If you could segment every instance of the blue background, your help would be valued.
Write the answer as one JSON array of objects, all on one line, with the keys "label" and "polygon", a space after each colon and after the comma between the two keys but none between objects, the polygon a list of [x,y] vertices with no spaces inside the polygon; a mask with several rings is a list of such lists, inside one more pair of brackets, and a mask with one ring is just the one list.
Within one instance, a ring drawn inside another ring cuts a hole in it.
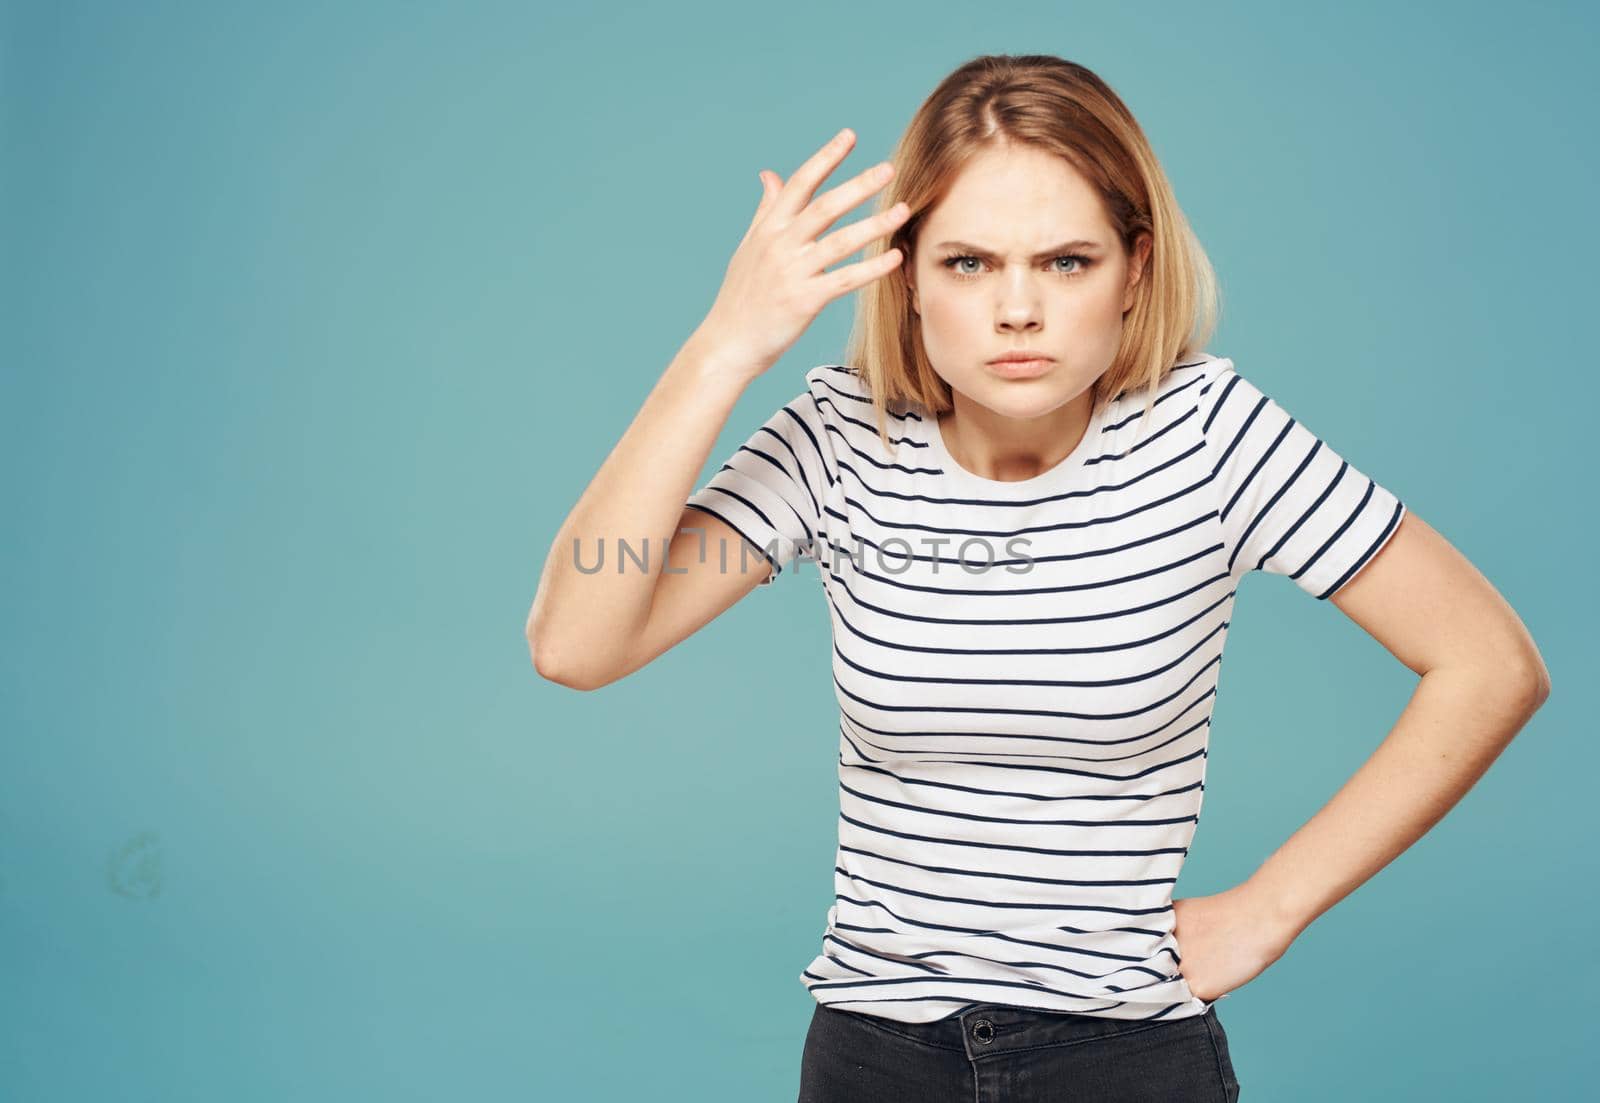
[{"label": "blue background", "polygon": [[[817,951],[832,890],[837,739],[824,600],[806,563],[623,683],[586,695],[538,679],[521,633],[554,532],[710,302],[760,196],[758,169],[788,173],[843,125],[860,137],[833,184],[882,158],[938,78],[979,52],[1056,52],[1099,71],[1139,116],[1224,284],[1224,324],[1211,346],[1458,546],[1519,610],[1554,672],[1551,702],[1440,826],[1308,930],[1281,961],[1221,1004],[1246,1099],[1569,1099],[1595,1080],[1595,729],[1578,672],[1595,668],[1592,443],[1597,10],[1577,3],[1384,5],[810,4],[795,10],[726,3],[577,9],[451,4],[7,4],[4,10],[4,663],[0,804],[0,1095],[9,1100],[791,1099],[812,1004],[797,975]],[[1244,879],[1371,753],[1407,700],[1415,677],[1329,604],[1258,573],[1241,590],[1215,723],[1206,814],[1177,895],[1215,893]],[[807,367],[840,359],[853,301],[837,301],[739,404],[704,474],[800,388]]]}]

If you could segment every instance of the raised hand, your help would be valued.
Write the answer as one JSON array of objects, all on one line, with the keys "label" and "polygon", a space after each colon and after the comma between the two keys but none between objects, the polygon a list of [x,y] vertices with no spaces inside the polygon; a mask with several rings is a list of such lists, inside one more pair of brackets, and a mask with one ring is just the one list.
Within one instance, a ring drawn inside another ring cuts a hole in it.
[{"label": "raised hand", "polygon": [[892,233],[910,213],[904,202],[818,238],[844,214],[882,189],[893,177],[893,165],[884,161],[814,199],[814,192],[854,146],[855,135],[848,127],[804,162],[786,182],[773,173],[762,171],[763,196],[750,225],[730,261],[716,300],[698,332],[719,349],[719,355],[747,366],[756,376],[777,362],[828,303],[894,270],[904,259],[899,248],[828,272],[826,268],[876,239]]}]

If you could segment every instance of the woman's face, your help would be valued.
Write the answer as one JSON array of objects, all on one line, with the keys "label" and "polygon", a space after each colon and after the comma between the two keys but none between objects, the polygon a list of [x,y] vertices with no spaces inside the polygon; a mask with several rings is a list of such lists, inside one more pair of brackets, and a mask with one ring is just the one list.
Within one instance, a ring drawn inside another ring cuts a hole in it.
[{"label": "woman's face", "polygon": [[[1119,346],[1123,321],[1150,245],[1144,235],[1133,258],[1122,248],[1091,185],[1064,159],[1028,146],[987,151],[964,168],[943,200],[930,210],[917,234],[910,280],[924,347],[935,372],[953,388],[959,414],[965,398],[1004,418],[1025,420],[1045,417],[1081,395],[1110,367]],[[1013,350],[1032,350],[1054,359],[1041,374],[1024,380],[1003,376],[988,361]]]}]

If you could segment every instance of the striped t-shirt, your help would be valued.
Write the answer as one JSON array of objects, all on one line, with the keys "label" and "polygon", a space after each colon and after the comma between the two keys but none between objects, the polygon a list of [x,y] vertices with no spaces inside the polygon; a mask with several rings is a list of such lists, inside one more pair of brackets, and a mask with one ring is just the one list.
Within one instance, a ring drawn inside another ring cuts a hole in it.
[{"label": "striped t-shirt", "polygon": [[1128,1019],[1180,1018],[1207,1011],[1180,974],[1171,897],[1202,809],[1210,719],[1236,585],[1249,570],[1284,575],[1321,600],[1353,577],[1397,529],[1406,507],[1219,358],[1202,354],[1169,370],[1143,430],[1144,393],[1128,391],[1098,408],[1080,445],[1055,467],[1024,481],[990,481],[957,465],[929,411],[891,404],[891,452],[881,446],[868,392],[855,369],[825,364],[805,373],[806,389],[749,438],[687,503],[723,519],[770,559],[769,584],[800,556],[814,561],[831,610],[834,684],[839,705],[839,812],[835,891],[819,953],[799,977],[818,1003],[903,1022],[932,1022],[983,1002]]}]

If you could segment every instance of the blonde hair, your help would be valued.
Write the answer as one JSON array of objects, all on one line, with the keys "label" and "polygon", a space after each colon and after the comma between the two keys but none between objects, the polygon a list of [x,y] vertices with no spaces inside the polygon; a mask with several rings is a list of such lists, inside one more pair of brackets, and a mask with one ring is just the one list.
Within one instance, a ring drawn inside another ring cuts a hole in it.
[{"label": "blonde hair", "polygon": [[934,414],[952,409],[950,388],[933,369],[922,345],[907,278],[915,240],[928,212],[941,201],[964,166],[981,152],[1009,145],[1029,146],[1064,157],[1101,194],[1108,220],[1130,256],[1140,234],[1151,236],[1151,246],[1113,363],[1092,388],[1095,406],[1140,388],[1146,391],[1145,416],[1153,407],[1158,383],[1173,366],[1201,351],[1215,330],[1220,294],[1213,268],[1184,216],[1143,131],[1123,101],[1100,77],[1082,65],[1051,55],[985,55],[970,60],[949,74],[922,103],[891,155],[897,174],[876,200],[877,212],[904,201],[911,213],[895,233],[864,248],[864,260],[898,247],[906,262],[862,288],[845,355],[871,391],[881,442],[889,449],[886,414],[890,402],[906,402]]}]

